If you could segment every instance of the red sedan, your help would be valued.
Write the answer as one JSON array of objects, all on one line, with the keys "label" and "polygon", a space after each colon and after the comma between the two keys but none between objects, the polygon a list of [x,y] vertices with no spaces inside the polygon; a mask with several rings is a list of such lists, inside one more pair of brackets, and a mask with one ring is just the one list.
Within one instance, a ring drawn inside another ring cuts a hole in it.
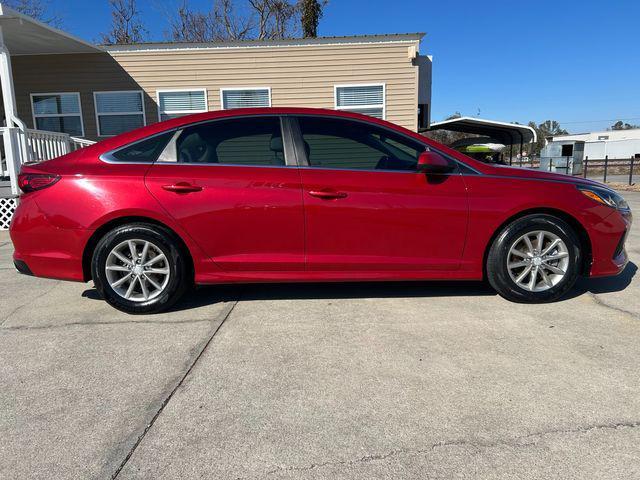
[{"label": "red sedan", "polygon": [[193,284],[271,282],[401,280],[487,280],[504,298],[521,302],[547,302],[559,298],[571,288],[578,275],[603,276],[619,274],[628,260],[623,244],[631,222],[631,211],[622,197],[602,184],[569,176],[484,164],[403,128],[359,114],[312,109],[278,108],[212,112],[169,120],[118,136],[59,158],[23,168],[19,179],[22,195],[11,226],[15,265],[20,272],[45,277],[92,282],[112,306],[131,313],[159,312],[171,306]]}]

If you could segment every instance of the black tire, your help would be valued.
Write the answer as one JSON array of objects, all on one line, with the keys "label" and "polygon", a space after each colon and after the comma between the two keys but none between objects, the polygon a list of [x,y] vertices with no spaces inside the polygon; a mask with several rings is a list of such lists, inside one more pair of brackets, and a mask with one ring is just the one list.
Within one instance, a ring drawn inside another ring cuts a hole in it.
[{"label": "black tire", "polygon": [[[563,220],[555,216],[543,214],[532,214],[517,219],[503,228],[495,239],[488,253],[486,267],[487,279],[493,288],[505,299],[520,303],[540,303],[553,302],[567,293],[573,286],[579,274],[582,255],[579,239],[572,227]],[[519,286],[509,273],[508,262],[509,252],[513,244],[520,238],[528,232],[545,231],[555,235],[561,239],[567,247],[568,261],[564,277],[556,284],[544,291],[531,291]]]},{"label": "black tire", "polygon": [[[93,281],[97,290],[108,303],[117,309],[130,314],[145,314],[156,313],[169,309],[185,292],[191,283],[188,277],[188,270],[186,260],[173,233],[168,230],[158,226],[144,223],[133,223],[117,227],[105,234],[96,246],[93,255],[91,268]],[[167,262],[162,264],[169,269],[169,277],[164,287],[155,297],[148,300],[134,301],[126,299],[111,286],[107,277],[106,266],[107,258],[112,250],[123,242],[134,239],[149,242],[156,247],[166,257]]]}]

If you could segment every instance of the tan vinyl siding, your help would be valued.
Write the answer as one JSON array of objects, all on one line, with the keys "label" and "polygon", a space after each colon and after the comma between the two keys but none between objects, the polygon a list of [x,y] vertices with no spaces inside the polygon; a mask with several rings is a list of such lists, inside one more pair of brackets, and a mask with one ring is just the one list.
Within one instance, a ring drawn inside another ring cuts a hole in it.
[{"label": "tan vinyl siding", "polygon": [[417,130],[417,107],[416,68],[408,55],[409,47],[419,44],[413,41],[352,44],[257,47],[243,47],[141,50],[82,55],[59,55],[28,57],[15,57],[13,62],[19,115],[31,124],[30,93],[68,91],[80,91],[86,135],[91,138],[96,134],[92,91],[141,89],[145,92],[145,105],[147,124],[157,121],[156,91],[163,89],[206,88],[208,110],[221,110],[220,88],[271,87],[271,106],[298,106],[335,108],[334,85],[384,83],[386,87],[386,119],[413,130]]},{"label": "tan vinyl siding", "polygon": [[[12,57],[12,64],[18,116],[31,127],[33,126],[33,116],[30,93],[48,93],[79,92],[86,138],[97,139],[96,116],[93,92],[100,91],[141,90],[139,86],[108,53],[101,54],[71,54],[18,56]],[[148,124],[151,117],[155,122],[157,118],[155,100],[144,94],[144,104]]]}]

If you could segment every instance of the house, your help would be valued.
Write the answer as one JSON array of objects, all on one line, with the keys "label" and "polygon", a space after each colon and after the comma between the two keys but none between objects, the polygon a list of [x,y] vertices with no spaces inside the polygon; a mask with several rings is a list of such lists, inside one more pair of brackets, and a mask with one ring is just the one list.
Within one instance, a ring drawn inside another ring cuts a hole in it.
[{"label": "house", "polygon": [[640,158],[640,129],[601,131],[588,133],[564,135],[559,135],[547,138],[547,143],[545,150],[550,157],[574,157],[574,150],[581,150],[581,158],[600,159],[607,157],[611,159],[621,159]]},{"label": "house", "polygon": [[541,168],[551,171],[555,170],[577,174],[582,173],[584,160],[600,160],[609,159],[613,160],[630,159],[640,159],[640,129],[628,129],[564,135],[559,135],[546,138],[546,144],[541,153]]},{"label": "house", "polygon": [[48,159],[92,142],[165,119],[197,112],[253,106],[302,106],[350,110],[385,119],[416,131],[429,125],[431,86],[431,57],[420,55],[419,48],[423,33],[192,44],[182,43],[149,43],[109,46],[94,45],[18,13],[0,4],[0,80],[2,84],[3,147],[2,175],[11,179],[11,195],[18,194],[16,175],[21,163]]}]

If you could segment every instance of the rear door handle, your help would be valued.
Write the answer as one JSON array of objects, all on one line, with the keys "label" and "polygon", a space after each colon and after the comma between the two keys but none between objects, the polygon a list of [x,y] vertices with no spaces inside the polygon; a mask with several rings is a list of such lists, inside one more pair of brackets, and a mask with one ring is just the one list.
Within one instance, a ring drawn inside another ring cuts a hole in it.
[{"label": "rear door handle", "polygon": [[190,193],[202,191],[203,187],[194,185],[184,182],[174,184],[170,185],[163,185],[162,187],[164,190],[176,193]]},{"label": "rear door handle", "polygon": [[331,191],[326,191],[308,191],[309,195],[322,199],[339,199],[347,197],[347,193],[343,192]]}]

